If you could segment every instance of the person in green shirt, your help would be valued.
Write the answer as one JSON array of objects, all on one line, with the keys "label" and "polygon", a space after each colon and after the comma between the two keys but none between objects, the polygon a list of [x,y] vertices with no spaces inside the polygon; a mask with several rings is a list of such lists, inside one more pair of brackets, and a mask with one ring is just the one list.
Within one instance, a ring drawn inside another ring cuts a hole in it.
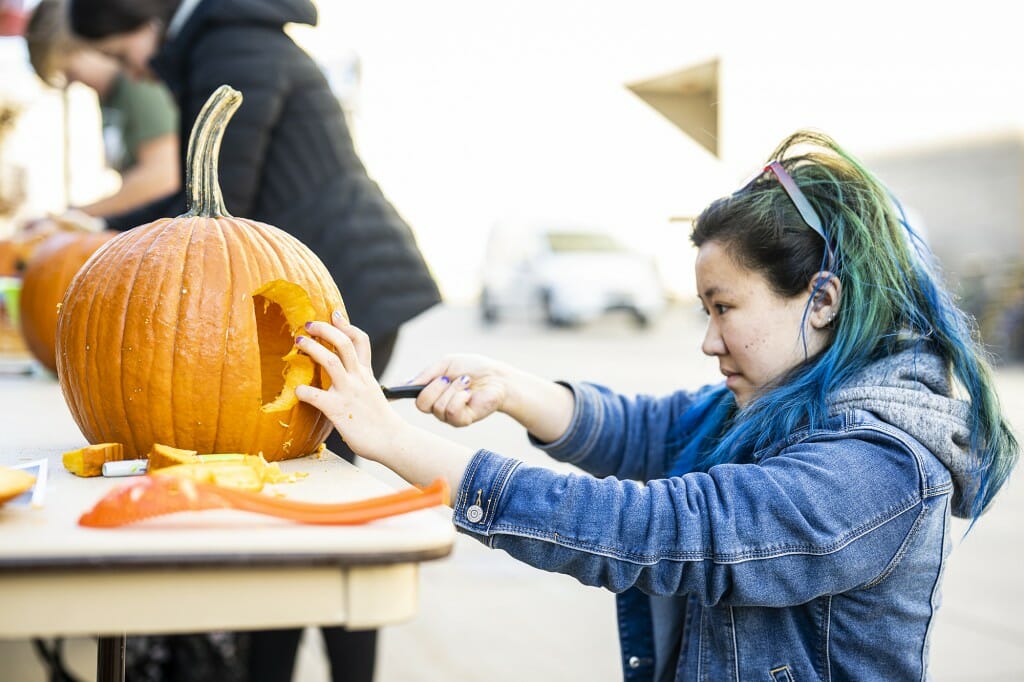
[{"label": "person in green shirt", "polygon": [[30,60],[35,71],[45,83],[60,87],[77,81],[96,91],[100,103],[106,164],[121,174],[121,185],[118,191],[89,204],[75,208],[89,216],[105,216],[123,213],[175,192],[180,188],[178,113],[172,98],[164,85],[154,81],[135,80],[124,74],[117,62],[89,47],[73,36],[67,26],[65,3],[61,0],[41,0],[29,20],[25,34]]}]

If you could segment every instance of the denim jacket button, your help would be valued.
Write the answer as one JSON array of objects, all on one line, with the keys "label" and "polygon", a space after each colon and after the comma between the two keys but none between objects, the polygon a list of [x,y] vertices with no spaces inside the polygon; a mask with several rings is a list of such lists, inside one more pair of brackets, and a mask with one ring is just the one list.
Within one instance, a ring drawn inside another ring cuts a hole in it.
[{"label": "denim jacket button", "polygon": [[469,521],[473,523],[478,523],[482,520],[483,516],[483,512],[482,508],[478,505],[475,504],[466,509],[466,516]]},{"label": "denim jacket button", "polygon": [[651,658],[642,658],[635,656],[631,656],[627,661],[627,665],[632,669],[636,669],[642,666],[649,665],[653,662]]}]

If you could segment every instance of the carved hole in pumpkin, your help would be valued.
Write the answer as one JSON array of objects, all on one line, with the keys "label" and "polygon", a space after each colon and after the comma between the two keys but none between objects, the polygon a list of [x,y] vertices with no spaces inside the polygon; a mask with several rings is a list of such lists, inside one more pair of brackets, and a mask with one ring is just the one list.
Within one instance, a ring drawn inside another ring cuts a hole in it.
[{"label": "carved hole in pumpkin", "polygon": [[[323,378],[310,357],[298,351],[294,344],[294,335],[301,332],[304,324],[318,317],[303,286],[284,280],[274,280],[263,285],[252,294],[261,366],[261,381],[262,411],[268,413],[292,411],[298,401],[294,391],[296,387],[304,384],[320,386]],[[280,421],[286,427],[287,422]]]},{"label": "carved hole in pumpkin", "polygon": [[294,339],[290,332],[289,325],[283,310],[279,304],[260,295],[254,295],[253,300],[260,357],[261,385],[261,402],[265,405],[274,401],[285,387],[285,373],[289,367],[283,357],[292,350]]}]

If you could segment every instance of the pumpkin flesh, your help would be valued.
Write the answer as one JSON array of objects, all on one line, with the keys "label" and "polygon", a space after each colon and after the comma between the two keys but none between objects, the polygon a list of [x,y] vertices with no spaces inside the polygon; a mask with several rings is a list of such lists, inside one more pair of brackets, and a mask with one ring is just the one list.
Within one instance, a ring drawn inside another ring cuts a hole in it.
[{"label": "pumpkin flesh", "polygon": [[0,505],[20,495],[31,488],[36,481],[36,477],[23,470],[4,467],[0,466]]},{"label": "pumpkin flesh", "polygon": [[268,413],[288,411],[297,403],[295,388],[299,385],[314,383],[314,364],[308,356],[299,353],[294,341],[306,322],[316,319],[316,313],[305,290],[299,285],[282,280],[275,280],[253,292],[253,301],[261,359],[262,410]]},{"label": "pumpkin flesh", "polygon": [[124,461],[124,446],[120,443],[99,443],[63,453],[62,458],[62,463],[66,470],[79,477],[96,477],[102,475],[102,465],[107,462]]}]

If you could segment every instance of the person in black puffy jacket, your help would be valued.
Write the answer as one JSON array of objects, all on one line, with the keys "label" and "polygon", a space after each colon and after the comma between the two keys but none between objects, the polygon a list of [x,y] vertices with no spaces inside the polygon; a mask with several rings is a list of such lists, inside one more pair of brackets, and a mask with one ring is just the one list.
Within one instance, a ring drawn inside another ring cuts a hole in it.
[{"label": "person in black puffy jacket", "polygon": [[[318,66],[282,29],[288,23],[316,25],[317,9],[307,0],[71,0],[69,10],[72,31],[117,60],[135,77],[158,77],[169,87],[180,110],[182,170],[191,128],[202,106],[217,87],[225,83],[242,92],[244,100],[225,132],[219,159],[219,176],[225,204],[231,214],[275,225],[298,238],[320,257],[337,283],[352,321],[371,336],[375,371],[379,377],[388,363],[401,325],[440,301],[440,294],[409,227],[372,180],[357,155],[339,103]],[[375,631],[348,632],[340,628],[323,629],[335,680],[370,679],[374,671]],[[254,633],[250,644],[250,680],[290,679],[300,630]],[[105,217],[109,228],[124,229],[186,212],[184,191],[126,214]],[[333,432],[326,443],[329,449],[351,460],[351,452]]]}]

